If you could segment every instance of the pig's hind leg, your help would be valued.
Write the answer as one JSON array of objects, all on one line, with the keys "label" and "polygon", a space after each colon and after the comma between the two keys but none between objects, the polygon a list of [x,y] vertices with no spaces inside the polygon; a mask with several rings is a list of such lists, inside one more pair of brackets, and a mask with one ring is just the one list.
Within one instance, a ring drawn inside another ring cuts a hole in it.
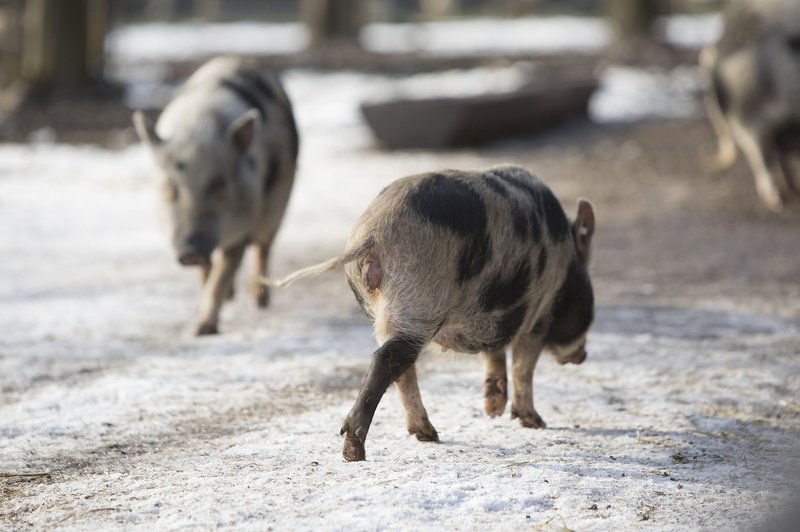
[{"label": "pig's hind leg", "polygon": [[505,350],[500,350],[495,352],[486,352],[482,353],[485,371],[485,378],[483,386],[483,392],[485,400],[485,410],[488,415],[493,418],[503,415],[507,402],[507,380],[506,357]]},{"label": "pig's hind leg", "polygon": [[512,369],[513,393],[511,415],[512,419],[518,418],[522,426],[532,428],[545,428],[546,424],[534,408],[532,383],[534,370],[543,346],[539,340],[528,336],[522,336],[516,340],[512,346],[512,354],[513,358]]},{"label": "pig's hind leg", "polygon": [[253,272],[250,283],[252,296],[258,308],[265,308],[269,306],[270,300],[270,294],[269,287],[263,284],[262,278],[267,276],[267,271],[270,248],[272,243],[272,238],[267,243],[257,243],[253,245],[254,257]]},{"label": "pig's hind leg", "polygon": [[419,441],[434,442],[439,441],[438,434],[429,419],[425,408],[422,402],[418,385],[415,364],[412,364],[397,380],[395,383],[404,409],[406,424],[409,434],[414,434]]},{"label": "pig's hind leg", "polygon": [[365,461],[365,441],[376,409],[380,400],[391,383],[398,380],[415,362],[422,348],[428,341],[400,334],[393,334],[374,352],[370,367],[354,404],[344,422],[340,432],[344,437],[343,455],[346,461]]}]

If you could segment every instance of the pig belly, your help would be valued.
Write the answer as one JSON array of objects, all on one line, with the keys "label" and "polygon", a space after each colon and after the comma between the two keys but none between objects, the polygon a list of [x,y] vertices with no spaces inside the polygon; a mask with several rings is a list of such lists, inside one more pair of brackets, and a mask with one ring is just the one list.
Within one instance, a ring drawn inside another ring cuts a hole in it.
[{"label": "pig belly", "polygon": [[510,338],[500,338],[497,332],[496,318],[489,313],[483,313],[473,319],[461,320],[456,322],[446,321],[432,341],[447,350],[451,350],[456,352],[473,354],[481,352],[495,351],[504,347],[510,342]]}]

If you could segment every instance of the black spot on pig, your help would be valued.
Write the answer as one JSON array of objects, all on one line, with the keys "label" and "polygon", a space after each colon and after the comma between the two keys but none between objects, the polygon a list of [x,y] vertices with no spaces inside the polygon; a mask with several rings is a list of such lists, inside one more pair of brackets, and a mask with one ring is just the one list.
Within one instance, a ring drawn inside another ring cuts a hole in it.
[{"label": "black spot on pig", "polygon": [[544,216],[549,234],[551,238],[554,242],[561,242],[569,235],[570,229],[569,223],[561,205],[553,193],[548,188],[541,188],[541,195]]},{"label": "black spot on pig", "polygon": [[527,305],[523,302],[508,312],[499,319],[496,324],[496,333],[497,343],[496,347],[500,347],[508,344],[519,329],[525,317],[527,310]]},{"label": "black spot on pig", "polygon": [[486,183],[488,187],[496,193],[503,197],[508,197],[508,191],[499,179],[490,175],[486,177]]},{"label": "black spot on pig", "polygon": [[276,157],[272,157],[269,161],[265,179],[264,182],[264,192],[267,193],[272,189],[277,182],[280,175],[280,161]]},{"label": "black spot on pig", "polygon": [[800,54],[800,35],[792,35],[787,38],[786,43],[789,48],[793,53]]},{"label": "black spot on pig", "polygon": [[387,371],[390,382],[394,382],[413,364],[426,341],[410,335],[404,334],[400,334],[392,337],[381,346],[376,354],[384,359],[384,364],[381,364]]},{"label": "black spot on pig", "polygon": [[539,318],[533,325],[530,330],[530,334],[535,337],[543,337],[547,333],[549,328],[548,322],[549,321],[543,318]]},{"label": "black spot on pig", "polygon": [[468,237],[485,234],[487,226],[487,215],[485,205],[479,193],[468,185],[456,179],[437,174],[421,181],[408,197],[408,204],[412,211],[422,218],[435,225],[446,228],[461,236]]},{"label": "black spot on pig", "polygon": [[586,332],[593,321],[593,314],[594,304],[592,287],[587,272],[573,260],[563,283],[556,296],[552,312],[552,322],[545,339],[546,344],[566,345],[573,341]]},{"label": "black spot on pig", "polygon": [[[540,241],[542,237],[541,218],[541,212],[539,208],[541,200],[540,190],[534,183],[510,174],[500,173],[499,175],[502,180],[522,193],[525,203],[528,208],[528,212],[520,215],[527,218],[526,224],[529,229],[529,236],[535,241]],[[524,219],[518,219],[518,215],[512,211],[512,217],[514,217],[515,231],[519,234],[517,224],[523,223]],[[528,236],[528,230],[526,230],[525,238]]]},{"label": "black spot on pig", "polygon": [[244,68],[240,68],[235,71],[236,75],[244,80],[264,96],[271,100],[275,100],[275,94],[273,90],[257,72]]},{"label": "black spot on pig", "polygon": [[260,113],[262,120],[266,120],[266,109],[262,101],[252,89],[240,81],[233,79],[224,79],[220,82],[221,86],[236,94],[238,98],[248,105],[249,107],[257,109]]},{"label": "black spot on pig", "polygon": [[540,279],[544,273],[547,261],[548,254],[546,247],[542,246],[540,249],[539,255],[537,261],[537,275]]},{"label": "black spot on pig", "polygon": [[525,294],[530,283],[530,276],[531,270],[530,265],[527,260],[523,259],[514,270],[513,275],[506,279],[499,274],[495,275],[481,291],[480,302],[482,309],[488,312],[494,310],[508,308],[516,305]]},{"label": "black spot on pig", "polygon": [[419,183],[409,195],[407,201],[411,210],[419,216],[434,225],[448,229],[466,239],[458,263],[458,280],[460,284],[474,277],[482,270],[491,257],[491,247],[487,231],[487,215],[485,205],[479,193],[468,185],[456,179],[440,175],[433,175]]},{"label": "black spot on pig", "polygon": [[489,261],[492,253],[491,248],[491,243],[488,236],[485,232],[468,237],[463,246],[458,265],[458,282],[462,283],[478,275]]}]

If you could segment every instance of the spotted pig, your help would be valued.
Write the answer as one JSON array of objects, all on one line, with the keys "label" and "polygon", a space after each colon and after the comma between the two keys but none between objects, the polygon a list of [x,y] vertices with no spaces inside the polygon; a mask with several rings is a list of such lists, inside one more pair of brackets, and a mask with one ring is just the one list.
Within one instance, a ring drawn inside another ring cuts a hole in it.
[{"label": "spotted pig", "polygon": [[800,0],[733,0],[726,9],[724,31],[718,42],[704,49],[700,57],[700,62],[709,79],[711,89],[706,95],[706,108],[720,142],[715,166],[722,169],[736,161],[737,147],[744,153],[753,174],[757,192],[763,203],[772,211],[781,211],[787,199],[800,197],[800,183],[793,171],[791,156],[800,152]]},{"label": "spotted pig", "polygon": [[533,406],[532,377],[540,353],[546,348],[561,363],[582,363],[586,357],[586,334],[593,320],[593,291],[588,271],[594,225],[593,207],[587,200],[579,199],[576,219],[571,223],[550,188],[526,170],[512,165],[481,171],[443,171],[412,176],[398,180],[382,191],[358,220],[343,254],[322,264],[299,271],[276,284],[287,284],[343,265],[352,291],[371,321],[380,347],[375,351],[363,386],[341,429],[345,460],[365,460],[365,440],[378,403],[391,382],[395,382],[406,414],[407,430],[423,441],[439,440],[421,401],[414,364],[422,348],[430,343],[462,353],[481,353],[485,364],[484,396],[486,413],[493,417],[503,414],[507,400],[506,347],[512,346],[512,414],[524,427],[542,428],[546,425]]}]

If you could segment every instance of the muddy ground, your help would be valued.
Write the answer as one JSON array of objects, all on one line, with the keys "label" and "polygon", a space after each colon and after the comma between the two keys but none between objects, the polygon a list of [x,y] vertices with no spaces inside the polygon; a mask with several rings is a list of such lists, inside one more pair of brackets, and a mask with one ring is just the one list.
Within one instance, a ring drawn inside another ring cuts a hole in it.
[{"label": "muddy ground", "polygon": [[[14,260],[32,261],[50,245],[18,244],[5,262],[4,338],[0,347],[0,529],[143,527],[383,529],[483,528],[598,529],[750,529],[777,517],[797,493],[796,463],[800,407],[800,201],[778,216],[760,206],[745,161],[717,175],[705,170],[713,149],[713,134],[704,118],[609,126],[576,121],[544,136],[510,140],[472,152],[407,153],[404,160],[423,159],[429,167],[520,163],[547,180],[570,213],[579,195],[592,199],[598,216],[593,271],[598,310],[587,363],[566,369],[544,359],[535,376],[537,408],[550,426],[544,431],[525,430],[507,418],[491,421],[481,414],[481,368],[477,358],[431,353],[421,363],[421,393],[443,443],[425,445],[405,436],[397,397],[391,390],[379,408],[367,446],[368,463],[350,465],[341,461],[338,425],[359,387],[373,346],[368,327],[339,273],[275,294],[273,309],[258,314],[241,295],[223,314],[222,336],[200,340],[190,337],[195,281],[174,266],[159,240],[147,240],[134,265],[119,257],[114,274],[91,281],[71,270],[39,287],[11,278]],[[337,253],[343,239],[289,241],[291,229],[276,251],[273,270],[279,274]],[[72,296],[106,315],[87,324],[19,329],[34,322],[37,305],[57,305]],[[397,161],[372,149],[364,158],[389,167]],[[368,185],[377,189],[395,176],[389,168]],[[341,215],[331,221],[343,236],[352,221]],[[286,220],[289,225],[308,215],[305,211]],[[305,176],[304,187],[312,187],[315,177]]]}]

